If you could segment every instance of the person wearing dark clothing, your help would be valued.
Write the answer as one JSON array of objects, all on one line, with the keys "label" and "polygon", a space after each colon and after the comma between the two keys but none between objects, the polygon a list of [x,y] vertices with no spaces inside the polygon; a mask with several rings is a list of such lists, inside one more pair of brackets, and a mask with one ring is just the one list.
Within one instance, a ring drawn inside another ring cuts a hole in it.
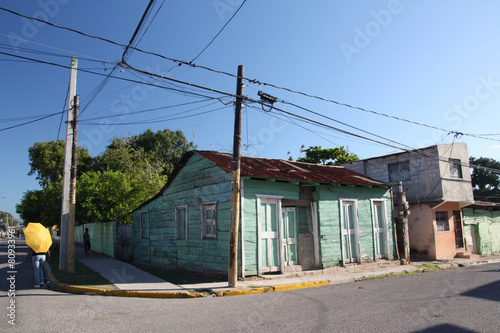
[{"label": "person wearing dark clothing", "polygon": [[83,235],[84,244],[85,254],[88,255],[91,247],[90,238],[88,230],[88,228],[85,228],[85,231]]}]

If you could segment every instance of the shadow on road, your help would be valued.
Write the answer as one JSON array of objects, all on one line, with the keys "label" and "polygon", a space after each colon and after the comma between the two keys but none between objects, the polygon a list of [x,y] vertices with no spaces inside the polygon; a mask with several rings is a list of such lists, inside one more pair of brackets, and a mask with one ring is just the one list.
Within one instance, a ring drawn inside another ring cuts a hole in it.
[{"label": "shadow on road", "polygon": [[453,333],[475,333],[475,331],[472,331],[455,325],[449,324],[441,324],[432,327],[426,328],[428,329],[412,332],[415,333],[435,333],[433,332],[446,333],[448,332]]},{"label": "shadow on road", "polygon": [[500,279],[499,281],[493,282],[468,291],[461,294],[459,295],[465,296],[485,299],[488,300],[500,302]]}]

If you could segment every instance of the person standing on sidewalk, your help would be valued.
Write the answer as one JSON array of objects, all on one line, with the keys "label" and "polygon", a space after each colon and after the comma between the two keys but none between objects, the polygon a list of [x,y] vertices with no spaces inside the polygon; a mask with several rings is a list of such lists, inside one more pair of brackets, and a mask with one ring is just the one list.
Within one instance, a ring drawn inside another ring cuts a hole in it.
[{"label": "person standing on sidewalk", "polygon": [[46,252],[48,253],[37,253],[33,250],[32,257],[32,262],[34,270],[34,277],[35,283],[34,287],[39,289],[42,285],[43,287],[44,275],[42,265],[46,260],[48,257],[48,262],[50,262],[50,250]]},{"label": "person standing on sidewalk", "polygon": [[85,255],[88,255],[91,247],[90,238],[88,230],[88,228],[85,228],[85,231],[83,237],[84,243]]}]

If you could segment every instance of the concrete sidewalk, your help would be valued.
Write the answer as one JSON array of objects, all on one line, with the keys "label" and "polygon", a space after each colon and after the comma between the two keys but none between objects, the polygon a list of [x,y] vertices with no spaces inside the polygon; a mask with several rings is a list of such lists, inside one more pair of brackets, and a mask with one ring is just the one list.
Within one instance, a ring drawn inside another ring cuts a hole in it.
[{"label": "concrete sidewalk", "polygon": [[151,274],[141,270],[130,264],[117,260],[92,252],[87,256],[86,256],[82,247],[75,247],[75,257],[90,268],[97,272],[121,290],[148,291],[168,291],[177,292],[185,289],[163,280]]},{"label": "concrete sidewalk", "polygon": [[51,276],[53,288],[66,292],[135,297],[168,298],[182,298],[201,297],[209,295],[224,296],[231,296],[282,291],[359,281],[370,277],[404,273],[427,270],[423,264],[436,264],[443,268],[463,266],[467,265],[500,262],[500,256],[490,256],[477,259],[455,259],[447,261],[423,261],[415,262],[409,265],[400,265],[398,261],[382,261],[374,263],[359,265],[350,265],[346,267],[337,267],[321,270],[300,272],[283,275],[271,275],[264,278],[251,277],[243,281],[238,281],[238,288],[229,288],[227,282],[220,282],[193,284],[175,285],[141,270],[127,263],[92,252],[89,256],[85,256],[83,249],[75,246],[75,257],[83,263],[103,276],[120,290],[111,290],[85,287],[71,286],[60,283]]}]

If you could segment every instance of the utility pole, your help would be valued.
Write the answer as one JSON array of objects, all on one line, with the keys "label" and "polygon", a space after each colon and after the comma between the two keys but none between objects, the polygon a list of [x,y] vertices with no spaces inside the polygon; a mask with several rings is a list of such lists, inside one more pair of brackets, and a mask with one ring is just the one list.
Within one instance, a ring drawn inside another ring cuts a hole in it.
[{"label": "utility pole", "polygon": [[76,184],[77,162],[77,145],[78,123],[79,99],[79,95],[75,95],[73,105],[73,119],[72,128],[73,132],[72,151],[71,165],[70,184],[70,193],[69,216],[69,228],[68,228],[73,236],[72,246],[69,246],[68,249],[70,256],[74,258],[74,238],[75,216],[76,194]]},{"label": "utility pole", "polygon": [[[61,214],[61,230],[60,253],[60,258],[59,269],[65,273],[70,274],[74,272],[74,207],[73,210],[73,220],[70,221],[71,200],[70,196],[71,192],[71,171],[73,151],[74,139],[74,115],[76,106],[74,101],[77,101],[76,90],[77,64],[77,58],[72,56],[71,66],[68,102],[68,110],[66,136],[63,178],[62,205]],[[75,160],[75,169],[76,167],[76,158]]]},{"label": "utility pole", "polygon": [[230,235],[229,254],[229,266],[228,283],[229,287],[233,288],[237,287],[238,269],[238,241],[240,209],[240,178],[241,156],[241,124],[243,101],[244,79],[244,66],[239,64],[238,69],[235,109],[234,137],[233,144],[232,184],[231,205]]},{"label": "utility pole", "polygon": [[402,235],[402,243],[403,247],[399,251],[400,260],[402,265],[410,264],[410,251],[409,242],[408,219],[408,215],[410,214],[408,201],[407,203],[406,198],[406,194],[403,189],[402,181],[399,181],[398,202],[398,215],[397,219],[398,223],[398,235]]}]

